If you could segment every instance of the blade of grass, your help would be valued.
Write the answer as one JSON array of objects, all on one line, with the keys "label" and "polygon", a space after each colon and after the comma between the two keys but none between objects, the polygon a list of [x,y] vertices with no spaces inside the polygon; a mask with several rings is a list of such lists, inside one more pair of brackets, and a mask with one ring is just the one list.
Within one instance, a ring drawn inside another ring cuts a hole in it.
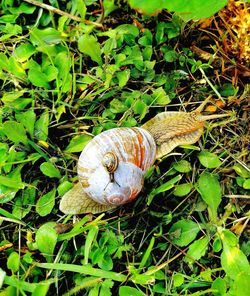
[{"label": "blade of grass", "polygon": [[75,272],[98,277],[109,279],[120,282],[124,282],[127,278],[127,276],[122,274],[110,271],[105,271],[100,269],[94,268],[88,265],[89,266],[83,266],[79,265],[69,264],[55,263],[57,264],[51,263],[35,263],[35,266],[42,268],[49,269],[59,270]]}]

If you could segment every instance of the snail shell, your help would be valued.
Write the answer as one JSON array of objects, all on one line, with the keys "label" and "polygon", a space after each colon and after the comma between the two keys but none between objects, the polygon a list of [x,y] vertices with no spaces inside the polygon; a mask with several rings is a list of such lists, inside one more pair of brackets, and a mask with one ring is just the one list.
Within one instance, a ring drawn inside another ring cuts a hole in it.
[{"label": "snail shell", "polygon": [[155,160],[156,150],[155,141],[148,131],[141,128],[115,128],[103,132],[92,139],[85,147],[80,156],[78,163],[78,176],[84,192],[92,199],[97,202],[104,205],[120,205],[128,202],[134,199],[142,189],[144,178],[144,174],[153,164]]}]

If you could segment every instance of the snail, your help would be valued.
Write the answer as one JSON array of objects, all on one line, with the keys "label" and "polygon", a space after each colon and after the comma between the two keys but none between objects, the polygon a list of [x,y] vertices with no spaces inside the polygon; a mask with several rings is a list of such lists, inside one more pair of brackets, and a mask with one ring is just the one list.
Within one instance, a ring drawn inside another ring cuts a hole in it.
[{"label": "snail", "polygon": [[67,214],[77,214],[90,212],[95,213],[102,212],[112,208],[132,201],[139,193],[143,186],[145,172],[154,164],[155,160],[161,158],[173,150],[176,146],[187,144],[192,144],[198,141],[203,132],[205,121],[228,116],[228,114],[202,115],[201,112],[209,99],[208,97],[197,109],[191,112],[174,112],[170,111],[164,112],[158,114],[140,127],[130,128],[123,127],[110,129],[101,133],[93,138],[84,148],[79,158],[78,165],[78,174],[79,182],[62,197],[60,204],[60,210]]}]

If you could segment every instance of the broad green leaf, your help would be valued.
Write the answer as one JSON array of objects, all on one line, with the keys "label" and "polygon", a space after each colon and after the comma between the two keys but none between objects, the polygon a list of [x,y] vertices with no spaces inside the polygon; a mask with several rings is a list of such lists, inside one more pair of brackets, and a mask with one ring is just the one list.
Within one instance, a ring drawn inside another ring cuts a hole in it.
[{"label": "broad green leaf", "polygon": [[233,287],[235,295],[236,296],[247,296],[249,295],[250,287],[249,277],[250,279],[250,273],[242,272],[238,274],[234,282]]},{"label": "broad green leaf", "polygon": [[28,139],[26,135],[26,132],[24,128],[23,124],[19,123],[15,121],[6,121],[3,125],[3,131],[8,138],[10,140],[15,143],[22,143],[25,145],[29,144],[28,143]]},{"label": "broad green leaf", "polygon": [[60,43],[63,39],[62,33],[53,28],[49,27],[44,29],[39,29],[35,27],[34,26],[30,32],[30,39],[32,43],[34,46],[41,45],[47,45],[56,44]]},{"label": "broad green leaf", "polygon": [[44,296],[48,295],[49,288],[51,284],[51,282],[41,282],[43,283],[38,283],[35,288],[34,291],[33,291],[31,296]]},{"label": "broad green leaf", "polygon": [[133,287],[127,286],[121,286],[119,289],[119,296],[145,296],[145,294],[141,291]]},{"label": "broad green leaf", "polygon": [[245,168],[239,164],[237,164],[233,166],[233,168],[237,174],[241,177],[246,178],[250,178],[250,172]]},{"label": "broad green leaf", "polygon": [[150,205],[154,197],[158,194],[169,190],[173,188],[175,183],[177,183],[181,178],[181,176],[179,175],[170,180],[160,186],[156,188],[151,191],[148,197],[147,205]]},{"label": "broad green leaf", "polygon": [[173,195],[180,197],[185,196],[190,192],[193,187],[194,186],[190,183],[183,183],[185,184],[176,185],[174,191],[173,190]]},{"label": "broad green leaf", "polygon": [[45,162],[40,165],[40,169],[44,175],[45,175],[51,178],[55,178],[53,177],[60,179],[61,177],[60,171],[50,162]]},{"label": "broad green leaf", "polygon": [[35,52],[36,51],[34,46],[32,44],[28,43],[24,43],[15,48],[14,55],[18,62],[22,62],[20,63],[27,61]]},{"label": "broad green leaf", "polygon": [[[57,78],[58,74],[58,69],[55,67],[51,65],[47,65],[46,67],[43,67],[43,72],[46,76],[46,80],[49,82],[55,80]],[[67,74],[69,74],[68,72]]]},{"label": "broad green leaf", "polygon": [[244,189],[250,189],[250,179],[248,179],[244,181],[243,186]]},{"label": "broad green leaf", "polygon": [[8,269],[9,269],[14,273],[15,273],[19,270],[20,260],[19,254],[16,252],[12,252],[9,256],[7,261],[7,265]]},{"label": "broad green leaf", "polygon": [[89,56],[90,56],[91,59],[96,62],[100,65],[102,65],[101,50],[100,45],[97,40],[94,36],[87,34],[85,34],[81,36],[78,41],[78,47],[81,52]]},{"label": "broad green leaf", "polygon": [[175,273],[173,276],[174,283],[174,287],[178,287],[182,285],[184,282],[184,277],[183,275],[179,273]]},{"label": "broad green leaf", "polygon": [[106,17],[112,12],[118,8],[119,7],[115,5],[115,0],[103,0],[104,13],[104,17]]},{"label": "broad green leaf", "polygon": [[220,278],[216,278],[212,284],[211,288],[214,290],[216,291],[212,293],[214,294],[213,295],[217,296],[226,295],[227,285],[226,280],[219,277]]},{"label": "broad green leaf", "polygon": [[42,225],[38,230],[36,234],[35,239],[37,246],[40,252],[44,255],[47,260],[47,262],[52,262],[53,260],[53,255],[57,240],[57,235],[56,231],[53,227],[57,224],[54,222],[49,222],[47,223]]},{"label": "broad green leaf", "polygon": [[72,76],[70,73],[71,63],[71,59],[67,52],[60,52],[56,57],[54,63],[58,70],[58,78],[60,81],[61,91],[63,92],[67,92],[70,90],[72,81]]},{"label": "broad green leaf", "polygon": [[[76,0],[76,5],[77,11],[78,11],[80,15],[83,20],[85,19],[86,12],[87,10],[86,5],[84,0],[78,0],[77,2]],[[72,4],[74,3],[73,1]]]},{"label": "broad green leaf", "polygon": [[221,255],[221,264],[226,273],[230,278],[234,279],[243,272],[250,275],[250,266],[247,258],[245,254],[237,247],[229,247],[228,245],[224,245],[223,247],[223,251]]},{"label": "broad green leaf", "polygon": [[38,199],[36,206],[36,209],[37,213],[41,216],[45,216],[49,214],[52,210],[55,204],[55,198],[56,190],[54,189],[43,195]]},{"label": "broad green leaf", "polygon": [[91,136],[87,134],[83,134],[83,135],[76,136],[72,138],[68,146],[66,147],[65,152],[72,153],[77,152],[81,152],[83,149],[88,143],[92,138]]},{"label": "broad green leaf", "polygon": [[127,107],[124,103],[117,99],[113,99],[110,103],[110,111],[114,113],[121,113],[125,112],[128,108]]},{"label": "broad green leaf", "polygon": [[130,77],[130,70],[128,69],[126,69],[122,71],[116,73],[116,75],[118,79],[119,86],[120,88],[124,87],[127,83]]},{"label": "broad green leaf", "polygon": [[[0,52],[0,69],[4,69],[6,72],[8,68],[8,62],[9,64],[8,60],[7,55],[3,54],[5,53]],[[5,96],[5,94],[2,95]]]},{"label": "broad green leaf", "polygon": [[184,160],[181,160],[173,164],[173,168],[177,171],[183,173],[187,173],[191,171],[192,169],[191,165],[188,161]]},{"label": "broad green leaf", "polygon": [[172,242],[177,245],[181,247],[186,246],[194,240],[200,230],[200,228],[198,224],[190,220],[185,220],[183,219],[173,224],[169,231],[169,234]]},{"label": "broad green leaf", "polygon": [[35,135],[38,140],[41,140],[46,141],[48,136],[48,132],[49,118],[48,110],[46,110],[46,112],[45,110],[37,121],[36,120],[35,127]]},{"label": "broad green leaf", "polygon": [[31,14],[35,11],[36,7],[27,3],[23,2],[18,6],[16,8],[15,6],[9,7],[9,11],[13,14],[17,14],[18,15],[23,13],[24,14]]},{"label": "broad green leaf", "polygon": [[161,49],[162,53],[163,51],[165,61],[171,63],[177,60],[178,59],[178,55],[177,52],[170,47],[166,46],[163,46]]},{"label": "broad green leaf", "polygon": [[167,95],[165,91],[162,87],[158,87],[160,88],[155,89],[152,94],[152,96],[157,104],[161,105],[165,105],[169,104],[171,100],[170,99],[168,95]]},{"label": "broad green leaf", "polygon": [[12,213],[16,218],[21,219],[27,215],[31,210],[33,205],[35,204],[36,192],[36,188],[37,182],[34,182],[34,184],[30,184],[31,186],[22,191],[22,195],[18,195],[16,199],[15,198],[15,203],[13,208]]},{"label": "broad green leaf", "polygon": [[26,73],[23,65],[16,60],[12,55],[9,59],[9,64],[8,69],[13,75],[13,76],[18,78],[22,80],[26,80]]},{"label": "broad green leaf", "polygon": [[204,167],[209,168],[216,168],[220,166],[221,165],[221,161],[220,160],[215,154],[205,150],[203,150],[198,154],[198,158],[200,162]]},{"label": "broad green leaf", "polygon": [[192,264],[197,260],[198,260],[203,256],[204,256],[207,250],[209,241],[208,237],[204,237],[204,238],[195,241],[190,245],[186,255],[184,259],[187,263]]},{"label": "broad green leaf", "polygon": [[22,123],[25,128],[26,128],[32,138],[34,135],[34,128],[36,117],[36,116],[35,112],[31,109],[25,112],[21,113],[17,113],[16,115],[16,119],[21,123]]},{"label": "broad green leaf", "polygon": [[131,24],[121,24],[123,25],[119,25],[115,30],[120,34],[118,35],[132,35],[133,37],[137,37],[139,34],[139,29],[135,26]]},{"label": "broad green leaf", "polygon": [[146,104],[141,100],[140,100],[136,101],[136,102],[133,107],[133,112],[134,110],[135,114],[141,115],[140,118],[141,119],[143,119],[145,116],[148,110],[148,108]]},{"label": "broad green leaf", "polygon": [[227,4],[227,0],[219,0],[221,1],[215,0],[202,1],[198,0],[190,0],[186,1],[180,0],[171,1],[165,0],[164,3],[164,8],[168,9],[169,11],[178,13],[185,21],[194,20],[198,20],[200,19],[209,17],[213,15],[221,9]]},{"label": "broad green leaf", "polygon": [[10,188],[17,189],[23,189],[25,187],[25,183],[19,182],[21,181],[16,178],[12,177],[12,178],[8,176],[0,176],[0,184]]},{"label": "broad green leaf", "polygon": [[31,68],[28,72],[28,78],[31,83],[35,86],[40,87],[47,89],[51,88],[48,82],[47,75],[41,71],[37,70],[38,69]]},{"label": "broad green leaf", "polygon": [[220,184],[218,180],[214,175],[207,172],[204,172],[199,178],[197,184],[197,189],[201,196],[208,206],[208,211],[212,222],[215,222],[217,218],[217,209],[221,201],[222,196],[221,195],[221,191]]}]

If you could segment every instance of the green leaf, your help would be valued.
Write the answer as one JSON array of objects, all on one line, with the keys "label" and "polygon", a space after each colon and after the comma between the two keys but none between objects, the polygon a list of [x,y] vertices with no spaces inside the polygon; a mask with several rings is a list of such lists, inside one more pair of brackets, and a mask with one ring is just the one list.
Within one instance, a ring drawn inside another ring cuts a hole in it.
[{"label": "green leaf", "polygon": [[36,209],[37,213],[41,216],[45,216],[51,213],[52,210],[55,204],[55,198],[56,190],[54,189],[43,195],[38,199],[36,206]]},{"label": "green leaf", "polygon": [[60,171],[50,162],[45,162],[40,165],[40,169],[44,175],[45,175],[51,178],[55,177],[56,178],[60,179],[61,177]]},{"label": "green leaf", "polygon": [[57,189],[59,196],[62,196],[69,190],[73,187],[73,184],[72,183],[68,181],[64,181],[64,182],[60,184],[57,188]]},{"label": "green leaf", "polygon": [[31,83],[35,86],[40,87],[47,89],[51,88],[48,82],[47,75],[40,70],[34,69],[36,68],[30,68],[28,72],[28,78]]},{"label": "green leaf", "polygon": [[46,112],[45,110],[37,121],[36,120],[35,127],[35,135],[39,141],[40,140],[46,141],[48,136],[48,132],[49,118],[48,110],[46,110]]},{"label": "green leaf", "polygon": [[184,259],[187,263],[192,264],[197,260],[198,260],[203,256],[204,256],[207,250],[209,241],[208,237],[204,237],[203,239],[197,240],[190,245],[186,255]]},{"label": "green leaf", "polygon": [[179,273],[175,273],[173,276],[174,283],[174,287],[178,287],[182,285],[184,282],[184,277],[183,275]]},{"label": "green leaf", "polygon": [[7,261],[7,265],[8,269],[9,269],[14,273],[15,273],[19,270],[20,260],[19,254],[16,252],[12,252],[9,256]]},{"label": "green leaf", "polygon": [[241,177],[246,178],[250,178],[250,172],[242,166],[239,164],[237,164],[233,166],[233,168],[237,174]]},{"label": "green leaf", "polygon": [[16,119],[21,123],[22,123],[25,128],[26,128],[32,138],[34,135],[34,128],[36,117],[36,115],[32,109],[30,109],[25,112],[16,114]]},{"label": "green leaf", "polygon": [[175,183],[177,183],[181,178],[181,176],[179,175],[170,180],[160,186],[156,188],[151,191],[148,197],[147,205],[150,205],[154,197],[158,194],[169,190],[173,188]]},{"label": "green leaf", "polygon": [[44,255],[48,262],[52,262],[53,260],[53,255],[57,240],[57,235],[56,231],[53,227],[57,224],[54,222],[49,222],[47,223],[42,225],[38,230],[36,234],[35,240],[38,248],[40,252]]},{"label": "green leaf", "polygon": [[198,158],[200,162],[204,167],[209,168],[216,168],[220,166],[222,162],[220,160],[216,155],[208,151],[204,150],[198,154]]},{"label": "green leaf", "polygon": [[41,45],[43,46],[44,44],[46,45],[57,44],[61,42],[63,40],[62,33],[57,31],[56,29],[50,27],[43,29],[39,29],[35,27],[33,27],[33,28],[30,32],[30,39],[32,43],[34,46]]},{"label": "green leaf", "polygon": [[130,70],[128,69],[126,69],[122,71],[116,73],[116,75],[118,79],[118,83],[120,88],[124,87],[127,83],[130,77]]},{"label": "green leaf", "polygon": [[178,13],[185,21],[194,20],[198,20],[202,18],[206,18],[211,16],[213,15],[221,9],[227,4],[227,0],[219,0],[221,1],[215,0],[204,1],[196,0],[191,0],[187,1],[179,0],[171,1],[165,0],[164,3],[164,8],[168,9],[169,11]]},{"label": "green leaf", "polygon": [[8,138],[10,140],[15,143],[22,143],[25,145],[29,144],[28,143],[28,139],[26,135],[26,132],[24,128],[23,124],[19,123],[15,121],[6,121],[3,125],[3,131]]},{"label": "green leaf", "polygon": [[72,81],[72,75],[70,74],[71,64],[71,59],[67,52],[60,52],[56,57],[54,63],[57,68],[58,72],[58,77],[60,80],[61,91],[63,92],[67,92],[70,90]]},{"label": "green leaf", "polygon": [[[25,183],[20,182],[20,180],[18,180],[18,178],[6,176],[0,176],[0,184],[1,184],[7,187],[15,189],[23,189],[25,187]],[[0,191],[1,193],[1,189]]]},{"label": "green leaf", "polygon": [[146,264],[147,261],[150,256],[151,253],[154,246],[155,241],[155,237],[153,236],[150,241],[149,245],[143,256],[141,261],[139,265],[139,270],[142,270]]},{"label": "green leaf", "polygon": [[135,288],[128,286],[122,286],[120,287],[119,288],[119,296],[145,296],[145,294],[139,290],[138,290]]},{"label": "green leaf", "polygon": [[172,225],[169,231],[169,234],[173,243],[181,247],[186,246],[194,240],[200,230],[200,229],[199,225],[194,222],[190,220],[184,220],[184,219],[177,222]]},{"label": "green leaf", "polygon": [[197,189],[201,196],[208,206],[208,211],[212,222],[215,222],[217,218],[217,209],[222,199],[221,192],[220,184],[218,180],[214,175],[207,172],[204,172],[199,178],[197,184]]},{"label": "green leaf", "polygon": [[187,173],[191,171],[192,169],[191,165],[188,161],[184,160],[181,160],[173,164],[173,168],[177,171],[183,173]]},{"label": "green leaf", "polygon": [[244,189],[250,189],[250,179],[248,179],[244,181],[243,186]]},{"label": "green leaf", "polygon": [[102,65],[101,50],[100,45],[97,40],[94,36],[87,34],[85,34],[81,36],[78,41],[78,47],[81,52],[89,56],[90,56],[91,59],[96,62],[101,66]]},{"label": "green leaf", "polygon": [[13,54],[17,61],[22,63],[23,62],[27,61],[36,51],[35,47],[32,44],[28,43],[24,43],[15,48],[15,50]]},{"label": "green leaf", "polygon": [[227,245],[224,244],[223,251],[221,255],[221,263],[222,267],[230,278],[234,279],[243,272],[247,273],[245,274],[250,274],[250,266],[247,258],[243,252],[237,247],[231,247]]},{"label": "green leaf", "polygon": [[242,272],[238,274],[234,282],[233,287],[235,295],[236,296],[247,296],[249,295],[250,283],[249,284],[250,273]]},{"label": "green leaf", "polygon": [[183,183],[185,184],[176,185],[174,191],[173,190],[173,195],[180,197],[185,196],[190,192],[193,187],[194,186],[190,183]]},{"label": "green leaf", "polygon": [[221,278],[216,278],[212,284],[211,288],[217,292],[213,292],[213,295],[218,296],[226,295],[227,285],[226,280]]},{"label": "green leaf", "polygon": [[157,104],[162,105],[166,105],[170,103],[171,101],[169,97],[166,93],[164,89],[162,87],[158,87],[160,88],[155,89],[152,94],[152,96],[156,102]]},{"label": "green leaf", "polygon": [[89,255],[91,248],[93,242],[97,236],[98,232],[99,231],[98,226],[93,226],[89,231],[85,241],[84,252],[84,263],[85,265],[88,264]]},{"label": "green leaf", "polygon": [[44,296],[48,295],[49,288],[51,283],[49,282],[44,282],[42,283],[38,283],[31,295],[32,296]]},{"label": "green leaf", "polygon": [[68,146],[66,147],[65,152],[72,153],[77,152],[81,152],[83,149],[88,143],[92,138],[90,135],[86,134],[81,134],[83,135],[79,135],[72,138]]},{"label": "green leaf", "polygon": [[143,119],[145,116],[148,110],[148,108],[146,104],[141,100],[140,100],[136,101],[136,102],[133,107],[133,110],[135,113],[136,114],[142,115],[140,117],[140,119]]}]

